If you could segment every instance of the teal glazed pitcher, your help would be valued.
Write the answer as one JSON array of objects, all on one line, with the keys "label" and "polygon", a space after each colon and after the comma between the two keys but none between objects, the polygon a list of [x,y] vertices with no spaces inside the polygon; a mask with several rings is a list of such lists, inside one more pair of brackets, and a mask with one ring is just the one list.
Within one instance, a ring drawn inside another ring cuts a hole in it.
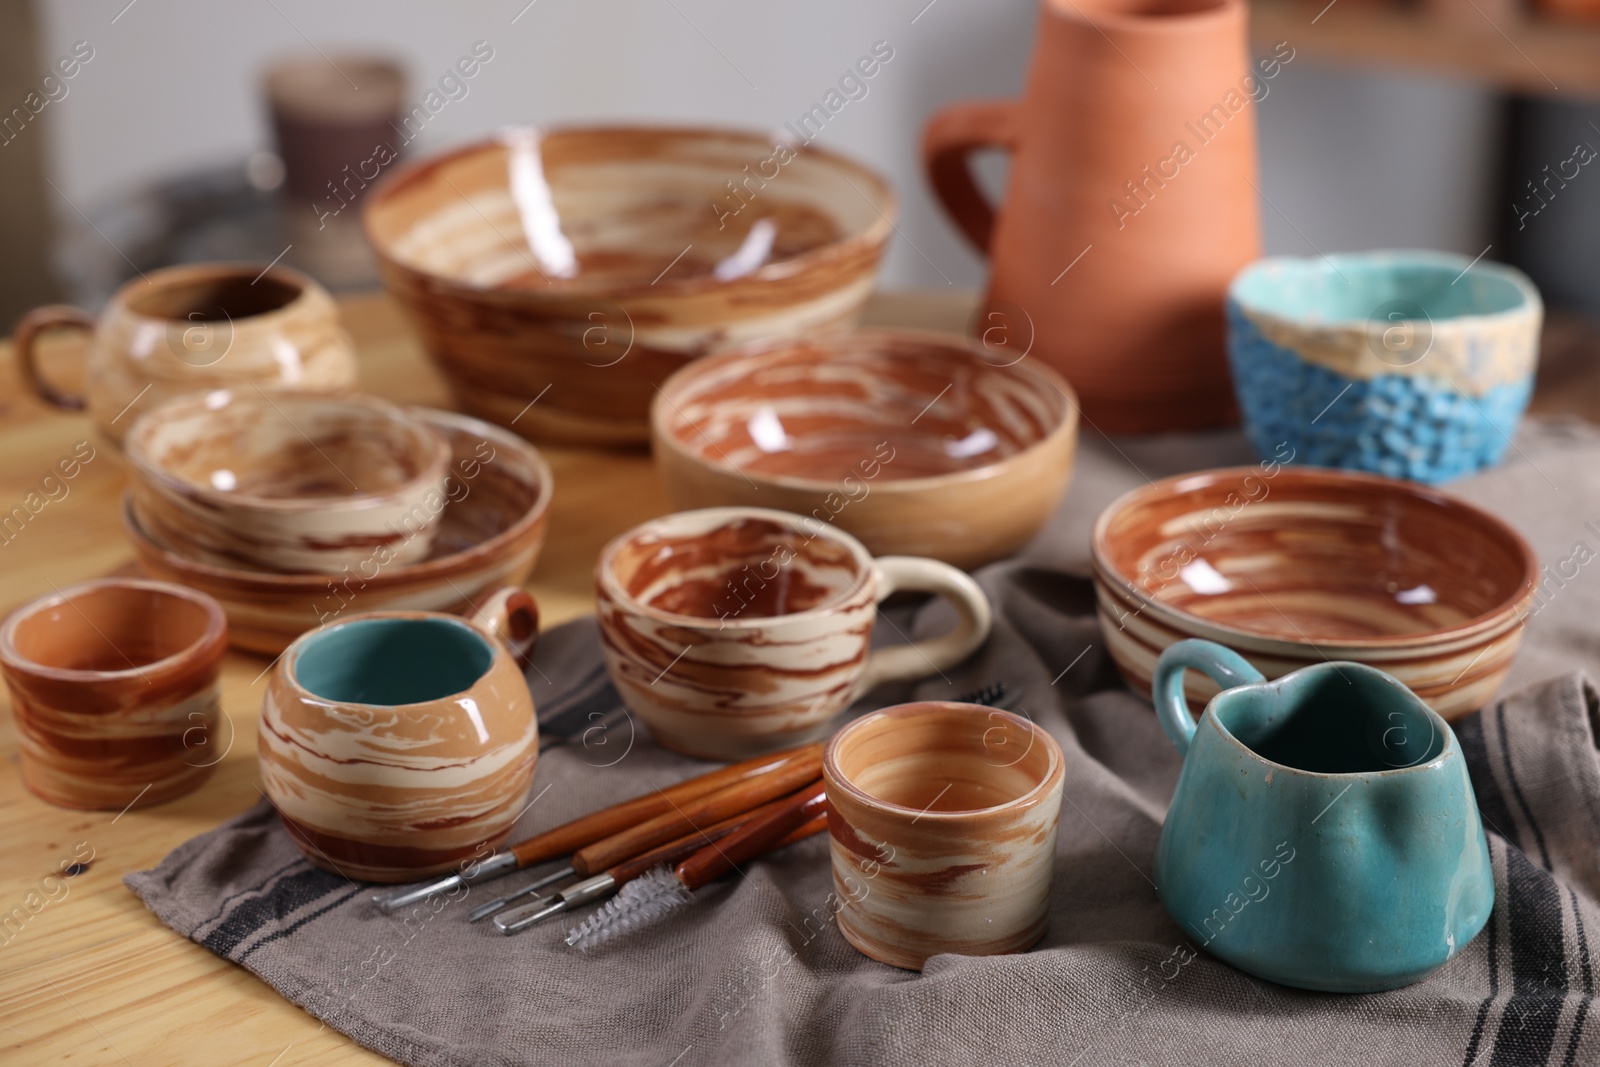
[{"label": "teal glazed pitcher", "polygon": [[[1397,680],[1378,670],[1354,663],[1330,662],[1304,668],[1269,683],[1238,654],[1211,642],[1185,639],[1162,652],[1154,676],[1155,705],[1164,731],[1185,759],[1157,849],[1154,875],[1164,907],[1197,944],[1241,970],[1281,984],[1320,991],[1356,993],[1391,989],[1417,982],[1450,960],[1483,928],[1494,903],[1494,888],[1487,845],[1461,749],[1449,725]],[[1222,687],[1195,724],[1183,696],[1183,674],[1190,668],[1204,672]]]}]

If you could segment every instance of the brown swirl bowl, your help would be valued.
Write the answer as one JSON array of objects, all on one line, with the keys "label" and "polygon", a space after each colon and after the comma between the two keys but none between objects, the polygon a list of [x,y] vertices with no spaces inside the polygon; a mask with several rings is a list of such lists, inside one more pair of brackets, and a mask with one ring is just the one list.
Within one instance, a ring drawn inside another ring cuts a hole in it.
[{"label": "brown swirl bowl", "polygon": [[392,610],[469,612],[480,594],[495,587],[520,584],[532,570],[543,543],[553,486],[551,470],[539,451],[513,433],[463,415],[413,407],[413,412],[446,437],[452,454],[445,483],[446,500],[428,557],[416,563],[396,561],[386,546],[378,546],[367,558],[337,574],[283,573],[198,561],[165,542],[141,524],[130,499],[124,501],[123,522],[142,569],[151,575],[205,592],[220,602],[228,618],[230,642],[239,649],[270,654],[279,653],[303,632],[328,624],[347,613]]},{"label": "brown swirl bowl", "polygon": [[464,409],[537,439],[584,443],[642,443],[648,439],[648,410],[655,387],[683,363],[714,349],[756,337],[790,335],[853,324],[871,290],[896,209],[894,193],[876,172],[814,146],[796,152],[765,135],[718,129],[617,126],[506,130],[496,137],[406,167],[376,189],[364,208],[365,226],[387,288],[407,311]]},{"label": "brown swirl bowl", "polygon": [[664,487],[676,510],[728,505],[761,506],[809,515],[853,534],[876,555],[923,555],[969,569],[1013,554],[1043,526],[1068,489],[1077,441],[1078,407],[1071,389],[1058,375],[1033,361],[999,365],[962,337],[925,331],[869,329],[796,340],[759,342],[697,361],[681,370],[662,387],[652,409],[653,444]]},{"label": "brown swirl bowl", "polygon": [[[1527,542],[1501,520],[1448,494],[1412,483],[1371,475],[1268,463],[1257,466],[1204,471],[1151,483],[1116,500],[1097,519],[1092,545],[1099,620],[1113,660],[1130,685],[1148,697],[1156,659],[1164,648],[1184,638],[1199,637],[1236,649],[1270,679],[1322,661],[1349,661],[1371,665],[1399,679],[1446,719],[1455,719],[1489,703],[1511,667],[1539,582],[1539,562]],[[1190,672],[1185,695],[1197,710],[1218,690],[1215,684]]]}]

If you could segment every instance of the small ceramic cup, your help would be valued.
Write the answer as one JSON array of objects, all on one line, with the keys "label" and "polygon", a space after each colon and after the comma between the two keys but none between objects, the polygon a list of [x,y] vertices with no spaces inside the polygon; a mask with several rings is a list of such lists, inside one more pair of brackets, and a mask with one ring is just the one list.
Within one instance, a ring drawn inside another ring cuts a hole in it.
[{"label": "small ceramic cup", "polygon": [[[330,293],[309,277],[283,267],[248,264],[200,264],[154,270],[120,288],[98,318],[66,305],[43,306],[22,317],[13,336],[23,381],[46,402],[66,410],[88,409],[100,431],[118,445],[141,413],[177,395],[194,390],[250,383],[268,388],[292,387],[304,390],[335,390],[353,387],[357,379],[353,349]],[[60,328],[90,333],[85,394],[74,394],[50,383],[39,369],[37,343],[43,332]]]},{"label": "small ceramic cup", "polygon": [[[920,678],[953,666],[975,651],[988,636],[992,611],[974,580],[947,563],[912,557],[872,557],[856,539],[814,518],[760,508],[715,508],[678,513],[643,524],[615,538],[602,551],[597,564],[597,612],[607,668],[626,706],[639,714],[662,746],[700,758],[738,759],[816,739],[826,733],[830,720],[858,697],[882,682]],[[952,631],[905,646],[870,649],[878,604],[895,591],[932,592],[948,598],[960,617]]]},{"label": "small ceramic cup", "polygon": [[1042,937],[1046,927],[1065,763],[1060,746],[1042,728],[1016,715],[984,706],[947,702],[922,702],[893,706],[861,717],[840,730],[826,747],[823,764],[839,929],[850,943],[871,958],[898,967],[920,970],[929,957],[943,953],[990,955],[1026,951]]},{"label": "small ceramic cup", "polygon": [[371,396],[247,390],[214,390],[176,398],[140,418],[124,442],[134,473],[132,491],[134,512],[146,532],[191,560],[222,565],[244,565],[283,572],[336,574],[362,563],[384,547],[391,563],[408,564],[428,556],[444,510],[451,454],[447,440],[422,418]]},{"label": "small ceramic cup", "polygon": [[304,634],[284,652],[268,684],[259,723],[258,754],[263,790],[310,863],[355,879],[398,883],[440,873],[498,846],[511,830],[533,777],[539,744],[534,705],[520,665],[537,639],[538,615],[533,599],[520,588],[504,588],[491,595],[470,619],[430,612],[389,611],[364,614]]},{"label": "small ceramic cup", "polygon": [[49,804],[82,809],[122,809],[136,800],[145,806],[178,797],[200,786],[219,759],[219,672],[227,644],[227,624],[220,606],[208,596],[176,585],[139,579],[107,578],[69,587],[21,605],[0,626],[0,665],[9,688],[18,731],[23,782]]},{"label": "small ceramic cup", "polygon": [[1531,395],[1543,312],[1541,299],[1531,280],[1514,268],[1441,252],[1395,251],[1306,258],[1283,257],[1262,260],[1245,269],[1232,282],[1226,303],[1232,371],[1247,436],[1263,459],[1289,451],[1299,463],[1364,471],[1429,483],[1447,482],[1500,462]]}]

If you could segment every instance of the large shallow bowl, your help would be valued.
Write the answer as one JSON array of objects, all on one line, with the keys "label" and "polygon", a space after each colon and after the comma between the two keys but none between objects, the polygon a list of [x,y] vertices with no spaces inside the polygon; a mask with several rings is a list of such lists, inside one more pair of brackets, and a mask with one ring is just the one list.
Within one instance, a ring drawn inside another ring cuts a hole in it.
[{"label": "large shallow bowl", "polygon": [[[1311,664],[1333,661],[1362,662],[1395,676],[1444,717],[1452,719],[1484,706],[1498,690],[1514,659],[1539,581],[1538,559],[1523,538],[1499,519],[1445,493],[1385,477],[1311,468],[1293,468],[1272,464],[1198,472],[1158,481],[1122,496],[1101,514],[1094,529],[1093,560],[1099,619],[1113,660],[1132,687],[1148,696],[1157,657],[1164,648],[1184,638],[1201,637],[1234,648],[1271,679]],[[1199,708],[1217,691],[1216,685],[1191,672],[1186,695]]]},{"label": "large shallow bowl", "polygon": [[875,555],[927,555],[968,569],[1010,555],[1037,533],[1061,500],[1070,480],[1077,439],[1077,402],[1061,377],[1033,361],[996,365],[966,338],[924,331],[875,329],[842,332],[800,340],[761,342],[697,361],[677,373],[662,387],[652,410],[652,439],[668,500],[679,510],[728,505],[762,506],[804,514],[852,533]]},{"label": "large shallow bowl", "polygon": [[887,182],[870,170],[824,149],[775,145],[771,136],[718,129],[643,127],[577,127],[546,130],[516,129],[403,169],[375,190],[363,212],[386,286],[408,313],[463,408],[537,439],[595,443],[641,443],[648,439],[648,410],[655,388],[684,362],[717,348],[757,337],[789,335],[852,324],[871,290],[897,206]]},{"label": "large shallow bowl", "polygon": [[281,573],[197,561],[166,545],[141,525],[128,499],[124,504],[124,525],[142,568],[153,576],[206,592],[220,602],[228,618],[230,643],[242,650],[278,654],[303,632],[330,623],[348,613],[388,610],[470,611],[479,595],[498,586],[520,584],[533,568],[544,539],[553,480],[548,464],[535,448],[512,433],[462,415],[427,409],[411,409],[446,437],[453,452],[445,488],[446,499],[429,557],[410,565],[387,559],[381,545],[372,556],[341,574]]}]

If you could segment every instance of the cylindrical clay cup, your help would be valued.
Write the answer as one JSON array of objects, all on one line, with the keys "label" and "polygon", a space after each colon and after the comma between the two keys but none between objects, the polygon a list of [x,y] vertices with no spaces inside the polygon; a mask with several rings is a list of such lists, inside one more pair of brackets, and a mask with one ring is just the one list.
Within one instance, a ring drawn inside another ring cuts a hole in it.
[{"label": "cylindrical clay cup", "polygon": [[0,655],[18,731],[23,780],[30,790],[48,802],[68,808],[117,810],[138,799],[143,806],[171,799],[197,788],[209,775],[223,745],[217,737],[220,706],[219,672],[228,639],[223,610],[209,597],[176,585],[138,579],[101,579],[52,593],[18,608],[0,627]]},{"label": "cylindrical clay cup", "polygon": [[1045,934],[1065,765],[1060,747],[1042,728],[1014,714],[982,706],[949,702],[922,702],[895,706],[863,716],[838,732],[826,748],[824,767],[835,891],[840,901],[839,928],[849,942],[869,957],[898,967],[920,970],[929,957],[943,953],[990,955],[1025,951]]}]

